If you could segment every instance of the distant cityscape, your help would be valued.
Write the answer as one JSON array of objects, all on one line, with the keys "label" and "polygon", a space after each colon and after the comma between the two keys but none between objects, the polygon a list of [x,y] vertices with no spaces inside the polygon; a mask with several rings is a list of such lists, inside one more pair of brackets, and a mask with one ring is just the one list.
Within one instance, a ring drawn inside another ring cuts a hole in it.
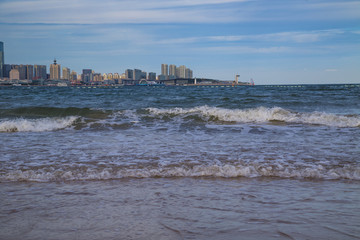
[{"label": "distant cityscape", "polygon": [[227,82],[210,79],[198,78],[199,79],[193,78],[193,70],[192,70],[184,65],[178,66],[171,64],[161,64],[161,74],[157,75],[154,71],[148,73],[139,69],[127,69],[122,73],[98,73],[91,69],[83,69],[81,73],[76,72],[67,67],[61,67],[61,64],[56,61],[56,59],[50,64],[49,73],[47,71],[47,65],[11,64],[5,64],[4,57],[4,43],[0,41],[0,85],[28,85],[51,86],[91,85],[185,85],[208,84],[239,84],[237,75],[236,80]]}]

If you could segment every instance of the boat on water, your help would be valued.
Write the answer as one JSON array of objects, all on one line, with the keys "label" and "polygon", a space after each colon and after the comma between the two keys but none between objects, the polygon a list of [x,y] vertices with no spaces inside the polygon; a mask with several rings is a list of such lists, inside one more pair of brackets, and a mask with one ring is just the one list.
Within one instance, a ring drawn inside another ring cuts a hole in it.
[{"label": "boat on water", "polygon": [[61,82],[57,83],[57,86],[60,87],[67,87],[68,85],[67,84],[63,82]]},{"label": "boat on water", "polygon": [[138,86],[164,86],[166,85],[162,83],[158,83],[154,81],[142,80],[137,84],[135,85]]}]

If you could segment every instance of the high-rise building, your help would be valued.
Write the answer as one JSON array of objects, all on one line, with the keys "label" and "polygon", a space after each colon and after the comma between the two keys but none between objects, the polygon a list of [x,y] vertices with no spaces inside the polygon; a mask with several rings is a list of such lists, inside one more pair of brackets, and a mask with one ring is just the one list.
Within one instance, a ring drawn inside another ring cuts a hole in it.
[{"label": "high-rise building", "polygon": [[50,65],[50,79],[53,80],[60,80],[61,75],[60,68],[61,70],[61,65],[57,64],[56,59],[55,59],[53,64]]},{"label": "high-rise building", "polygon": [[18,66],[20,80],[24,80],[27,79],[27,66],[22,64]]},{"label": "high-rise building", "polygon": [[62,70],[62,79],[66,80],[70,80],[70,69],[65,67],[63,67]]},{"label": "high-rise building", "polygon": [[176,76],[176,65],[172,64],[169,66],[169,76]]},{"label": "high-rise building", "polygon": [[10,77],[11,65],[9,64],[4,64],[3,67],[3,78],[8,78]]},{"label": "high-rise building", "polygon": [[32,65],[26,65],[26,79],[31,80],[34,78],[34,66]]},{"label": "high-rise building", "polygon": [[134,69],[133,72],[133,80],[140,80],[142,76],[142,71],[139,69]]},{"label": "high-rise building", "polygon": [[0,42],[0,78],[3,78],[4,76],[3,77],[4,73],[4,69],[3,65],[5,64],[4,59],[4,43],[2,42]]},{"label": "high-rise building", "polygon": [[152,72],[149,72],[148,75],[148,80],[155,81],[156,79],[156,73]]},{"label": "high-rise building", "polygon": [[93,81],[93,76],[92,69],[83,69],[82,77],[82,81],[85,83],[89,83]]},{"label": "high-rise building", "polygon": [[77,73],[74,71],[73,70],[70,74],[70,80],[72,81],[76,81],[77,79]]},{"label": "high-rise building", "polygon": [[178,78],[186,78],[186,66],[182,65],[178,67],[177,70],[178,70],[177,75]]},{"label": "high-rise building", "polygon": [[168,76],[169,74],[168,68],[168,64],[162,64],[161,67],[161,75],[163,75]]},{"label": "high-rise building", "polygon": [[46,65],[34,65],[34,79],[41,79],[46,80],[47,78],[47,76]]},{"label": "high-rise building", "polygon": [[192,70],[188,68],[186,68],[185,71],[185,78],[192,78]]},{"label": "high-rise building", "polygon": [[125,75],[126,79],[133,79],[133,70],[132,69],[128,69],[126,70],[125,71]]}]

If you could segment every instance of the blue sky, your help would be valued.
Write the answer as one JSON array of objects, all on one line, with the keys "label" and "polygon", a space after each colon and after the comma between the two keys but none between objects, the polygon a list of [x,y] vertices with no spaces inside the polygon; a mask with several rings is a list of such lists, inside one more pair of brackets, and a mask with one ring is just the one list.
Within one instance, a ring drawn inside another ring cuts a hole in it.
[{"label": "blue sky", "polygon": [[252,77],[257,84],[338,83],[360,83],[360,1],[342,0],[185,0],[14,0],[0,0],[0,39],[5,45],[5,62],[12,64],[50,64],[55,57],[61,65],[79,72],[84,68],[91,68],[97,72],[106,73],[123,73],[126,68],[139,68],[144,71],[160,73],[160,67],[162,63],[185,65],[194,71],[194,76],[212,78],[223,80],[233,80],[236,74],[240,74],[240,81],[249,81]]}]

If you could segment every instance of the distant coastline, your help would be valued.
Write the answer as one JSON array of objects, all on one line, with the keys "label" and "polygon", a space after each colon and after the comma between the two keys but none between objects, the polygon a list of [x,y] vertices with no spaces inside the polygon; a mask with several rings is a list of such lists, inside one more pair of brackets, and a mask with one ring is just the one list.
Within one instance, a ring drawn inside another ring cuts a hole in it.
[{"label": "distant coastline", "polygon": [[[108,88],[131,87],[214,87],[228,87],[226,88],[233,87],[238,87],[255,86],[249,83],[241,83],[235,84],[230,81],[218,81],[220,82],[208,83],[186,84],[165,84],[155,83],[145,84],[126,84],[128,85],[120,84],[101,84],[97,85],[81,84],[55,84],[41,85],[20,83],[18,84],[5,84],[0,81],[0,87],[54,87],[85,88]],[[360,83],[336,83],[334,84],[265,84],[255,85],[259,87],[278,88],[303,88],[317,86],[322,87],[320,86],[338,87],[353,88],[360,87]]]},{"label": "distant coastline", "polygon": [[255,85],[249,82],[245,82],[225,81],[212,79],[202,78],[177,78],[175,79],[157,80],[153,81],[144,79],[139,80],[127,79],[122,79],[121,83],[117,84],[104,84],[100,82],[84,83],[79,83],[75,84],[67,80],[11,80],[4,80],[0,81],[0,86],[44,86],[59,87],[74,86],[95,87],[118,86],[234,86]]}]

